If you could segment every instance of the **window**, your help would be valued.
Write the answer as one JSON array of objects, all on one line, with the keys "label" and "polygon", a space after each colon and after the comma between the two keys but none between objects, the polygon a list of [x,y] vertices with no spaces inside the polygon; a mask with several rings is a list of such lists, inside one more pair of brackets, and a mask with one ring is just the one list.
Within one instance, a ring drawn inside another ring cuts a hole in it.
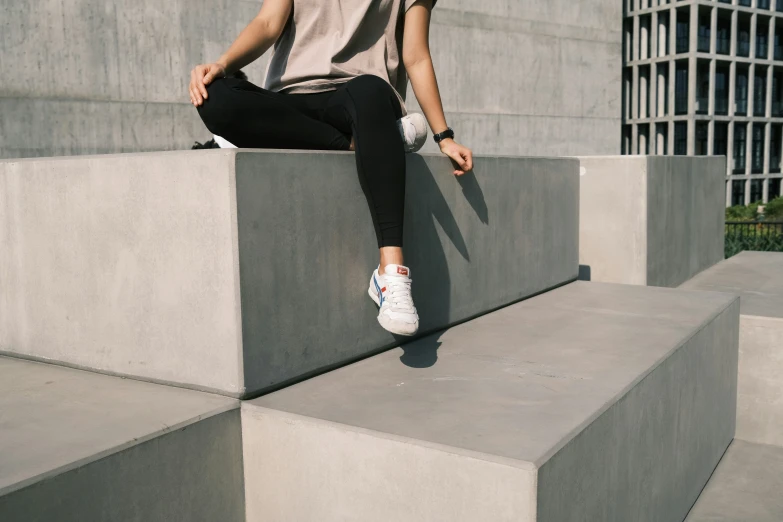
[{"label": "window", "polygon": [[755,116],[764,116],[766,108],[766,71],[761,71],[755,75],[754,82],[754,108],[753,112]]},{"label": "window", "polygon": [[774,74],[772,80],[772,86],[771,101],[772,105],[771,110],[771,117],[777,117],[781,116],[782,111],[783,107],[781,105],[781,85],[780,78],[778,74]]},{"label": "window", "polygon": [[727,154],[728,124],[717,122],[714,125],[714,147],[713,154],[718,156]]},{"label": "window", "polygon": [[750,52],[750,33],[749,28],[746,24],[745,26],[738,29],[737,42],[737,48],[736,55],[744,57],[748,57]]},{"label": "window", "polygon": [[683,20],[680,17],[678,12],[678,17],[676,27],[676,53],[686,53],[689,49],[689,22],[687,18]]},{"label": "window", "polygon": [[697,72],[697,87],[696,110],[696,114],[708,114],[709,98],[709,91],[710,87],[709,82],[709,78],[710,74],[709,65],[700,63]]},{"label": "window", "polygon": [[674,125],[674,155],[687,155],[687,122],[676,122]]},{"label": "window", "polygon": [[630,125],[624,125],[622,133],[622,154],[627,155],[632,154],[631,146],[632,126]]},{"label": "window", "polygon": [[735,113],[738,115],[747,115],[748,87],[748,77],[746,71],[738,71],[736,79],[736,89],[735,100],[736,104]]},{"label": "window", "polygon": [[752,130],[753,134],[752,139],[752,152],[751,173],[759,173],[763,172],[764,154],[764,124],[760,123],[754,123]]},{"label": "window", "polygon": [[769,182],[768,189],[768,199],[774,199],[781,196],[781,178],[770,178],[768,184]]},{"label": "window", "polygon": [[703,52],[710,52],[710,43],[711,21],[709,16],[699,16],[698,37],[698,51]]},{"label": "window", "polygon": [[774,124],[770,126],[770,160],[769,171],[775,173],[780,172],[781,156],[781,141],[783,137],[781,134],[782,127],[778,124]]},{"label": "window", "polygon": [[750,202],[752,203],[761,202],[763,198],[763,180],[759,179],[751,180],[750,195]]},{"label": "window", "polygon": [[759,58],[766,59],[768,55],[768,39],[769,27],[766,25],[758,24],[757,28],[756,41],[756,57]]},{"label": "window", "polygon": [[731,24],[730,19],[724,18],[719,18],[718,21],[716,37],[716,53],[726,55],[730,54],[730,40]]},{"label": "window", "polygon": [[727,67],[719,66],[716,68],[715,83],[715,114],[722,115],[728,115],[728,101],[729,97],[728,88],[729,69]]},{"label": "window", "polygon": [[733,150],[734,165],[733,170],[735,174],[745,174],[746,143],[746,136],[747,128],[745,123],[735,123],[734,136],[734,152]]},{"label": "window", "polygon": [[731,201],[732,206],[744,205],[745,186],[746,182],[742,180],[733,180],[732,183],[732,196]]},{"label": "window", "polygon": [[686,114],[688,110],[688,73],[687,64],[682,63],[678,63],[676,68],[675,85],[675,114]]}]

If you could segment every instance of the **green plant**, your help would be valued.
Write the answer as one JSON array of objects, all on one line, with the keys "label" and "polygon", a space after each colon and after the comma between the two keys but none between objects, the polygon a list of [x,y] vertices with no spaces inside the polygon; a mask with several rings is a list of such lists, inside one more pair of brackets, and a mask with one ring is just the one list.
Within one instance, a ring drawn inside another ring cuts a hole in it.
[{"label": "green plant", "polygon": [[765,219],[768,221],[783,221],[783,197],[779,197],[769,201],[765,206]]},{"label": "green plant", "polygon": [[743,205],[732,206],[726,209],[726,221],[754,221],[757,216],[758,203],[753,203],[747,206]]}]

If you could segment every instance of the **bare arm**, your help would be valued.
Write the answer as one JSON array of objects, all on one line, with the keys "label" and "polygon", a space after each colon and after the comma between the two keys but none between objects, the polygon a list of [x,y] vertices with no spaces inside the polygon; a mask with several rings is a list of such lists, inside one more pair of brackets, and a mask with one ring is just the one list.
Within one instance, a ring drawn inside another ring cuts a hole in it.
[{"label": "bare arm", "polygon": [[[432,5],[432,0],[419,0],[406,12],[404,24],[403,51],[403,61],[415,95],[433,132],[437,134],[448,129],[429,47],[429,30]],[[453,172],[457,175],[461,175],[473,168],[472,151],[451,139],[447,139],[440,142],[441,151],[452,159],[460,167]]]},{"label": "bare arm", "polygon": [[258,14],[239,35],[227,51],[215,63],[196,66],[191,73],[190,92],[191,102],[198,107],[208,96],[206,87],[216,78],[222,77],[241,69],[254,61],[264,54],[277,40],[282,33],[290,15],[293,0],[265,0]]}]

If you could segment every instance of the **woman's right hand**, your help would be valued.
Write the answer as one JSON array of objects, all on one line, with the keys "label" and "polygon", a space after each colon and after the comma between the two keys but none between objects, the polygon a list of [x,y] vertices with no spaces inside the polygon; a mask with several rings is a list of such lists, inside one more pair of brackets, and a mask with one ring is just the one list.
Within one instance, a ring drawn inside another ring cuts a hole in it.
[{"label": "woman's right hand", "polygon": [[189,91],[192,104],[197,107],[202,105],[204,100],[208,98],[208,93],[206,88],[215,78],[222,78],[226,76],[226,67],[218,63],[197,65],[191,72],[191,79],[189,87]]}]

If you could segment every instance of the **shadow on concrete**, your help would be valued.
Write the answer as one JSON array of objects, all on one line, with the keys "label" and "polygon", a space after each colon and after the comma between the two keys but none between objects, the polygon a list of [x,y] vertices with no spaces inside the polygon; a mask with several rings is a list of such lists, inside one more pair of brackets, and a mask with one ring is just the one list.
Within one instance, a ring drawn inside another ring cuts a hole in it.
[{"label": "shadow on concrete", "polygon": [[456,178],[462,189],[464,196],[476,213],[482,223],[489,224],[489,217],[487,205],[482,191],[474,172],[472,171]]},{"label": "shadow on concrete", "polygon": [[437,351],[442,344],[439,340],[440,333],[437,333],[406,345],[401,346],[403,353],[400,357],[400,361],[407,366],[413,368],[428,368],[434,366],[438,359]]},{"label": "shadow on concrete", "polygon": [[591,281],[591,267],[587,265],[579,265],[578,280],[583,281]]},{"label": "shadow on concrete", "polygon": [[[466,262],[470,262],[470,254],[462,232],[449,205],[458,202],[459,192],[454,202],[450,203],[444,193],[453,194],[447,184],[456,183],[460,185],[462,195],[475,211],[480,223],[468,224],[467,228],[486,225],[488,221],[488,209],[478,178],[472,172],[458,178],[450,174],[441,173],[437,179],[423,158],[412,154],[408,160],[409,172],[406,189],[405,256],[415,282],[413,286],[414,299],[420,316],[420,331],[426,334],[451,321],[450,298],[452,284],[446,252],[452,246]],[[437,360],[437,349],[440,344],[435,335],[403,346],[404,354],[400,359],[405,365],[422,368],[434,365]],[[449,239],[444,243],[443,236]]]}]

